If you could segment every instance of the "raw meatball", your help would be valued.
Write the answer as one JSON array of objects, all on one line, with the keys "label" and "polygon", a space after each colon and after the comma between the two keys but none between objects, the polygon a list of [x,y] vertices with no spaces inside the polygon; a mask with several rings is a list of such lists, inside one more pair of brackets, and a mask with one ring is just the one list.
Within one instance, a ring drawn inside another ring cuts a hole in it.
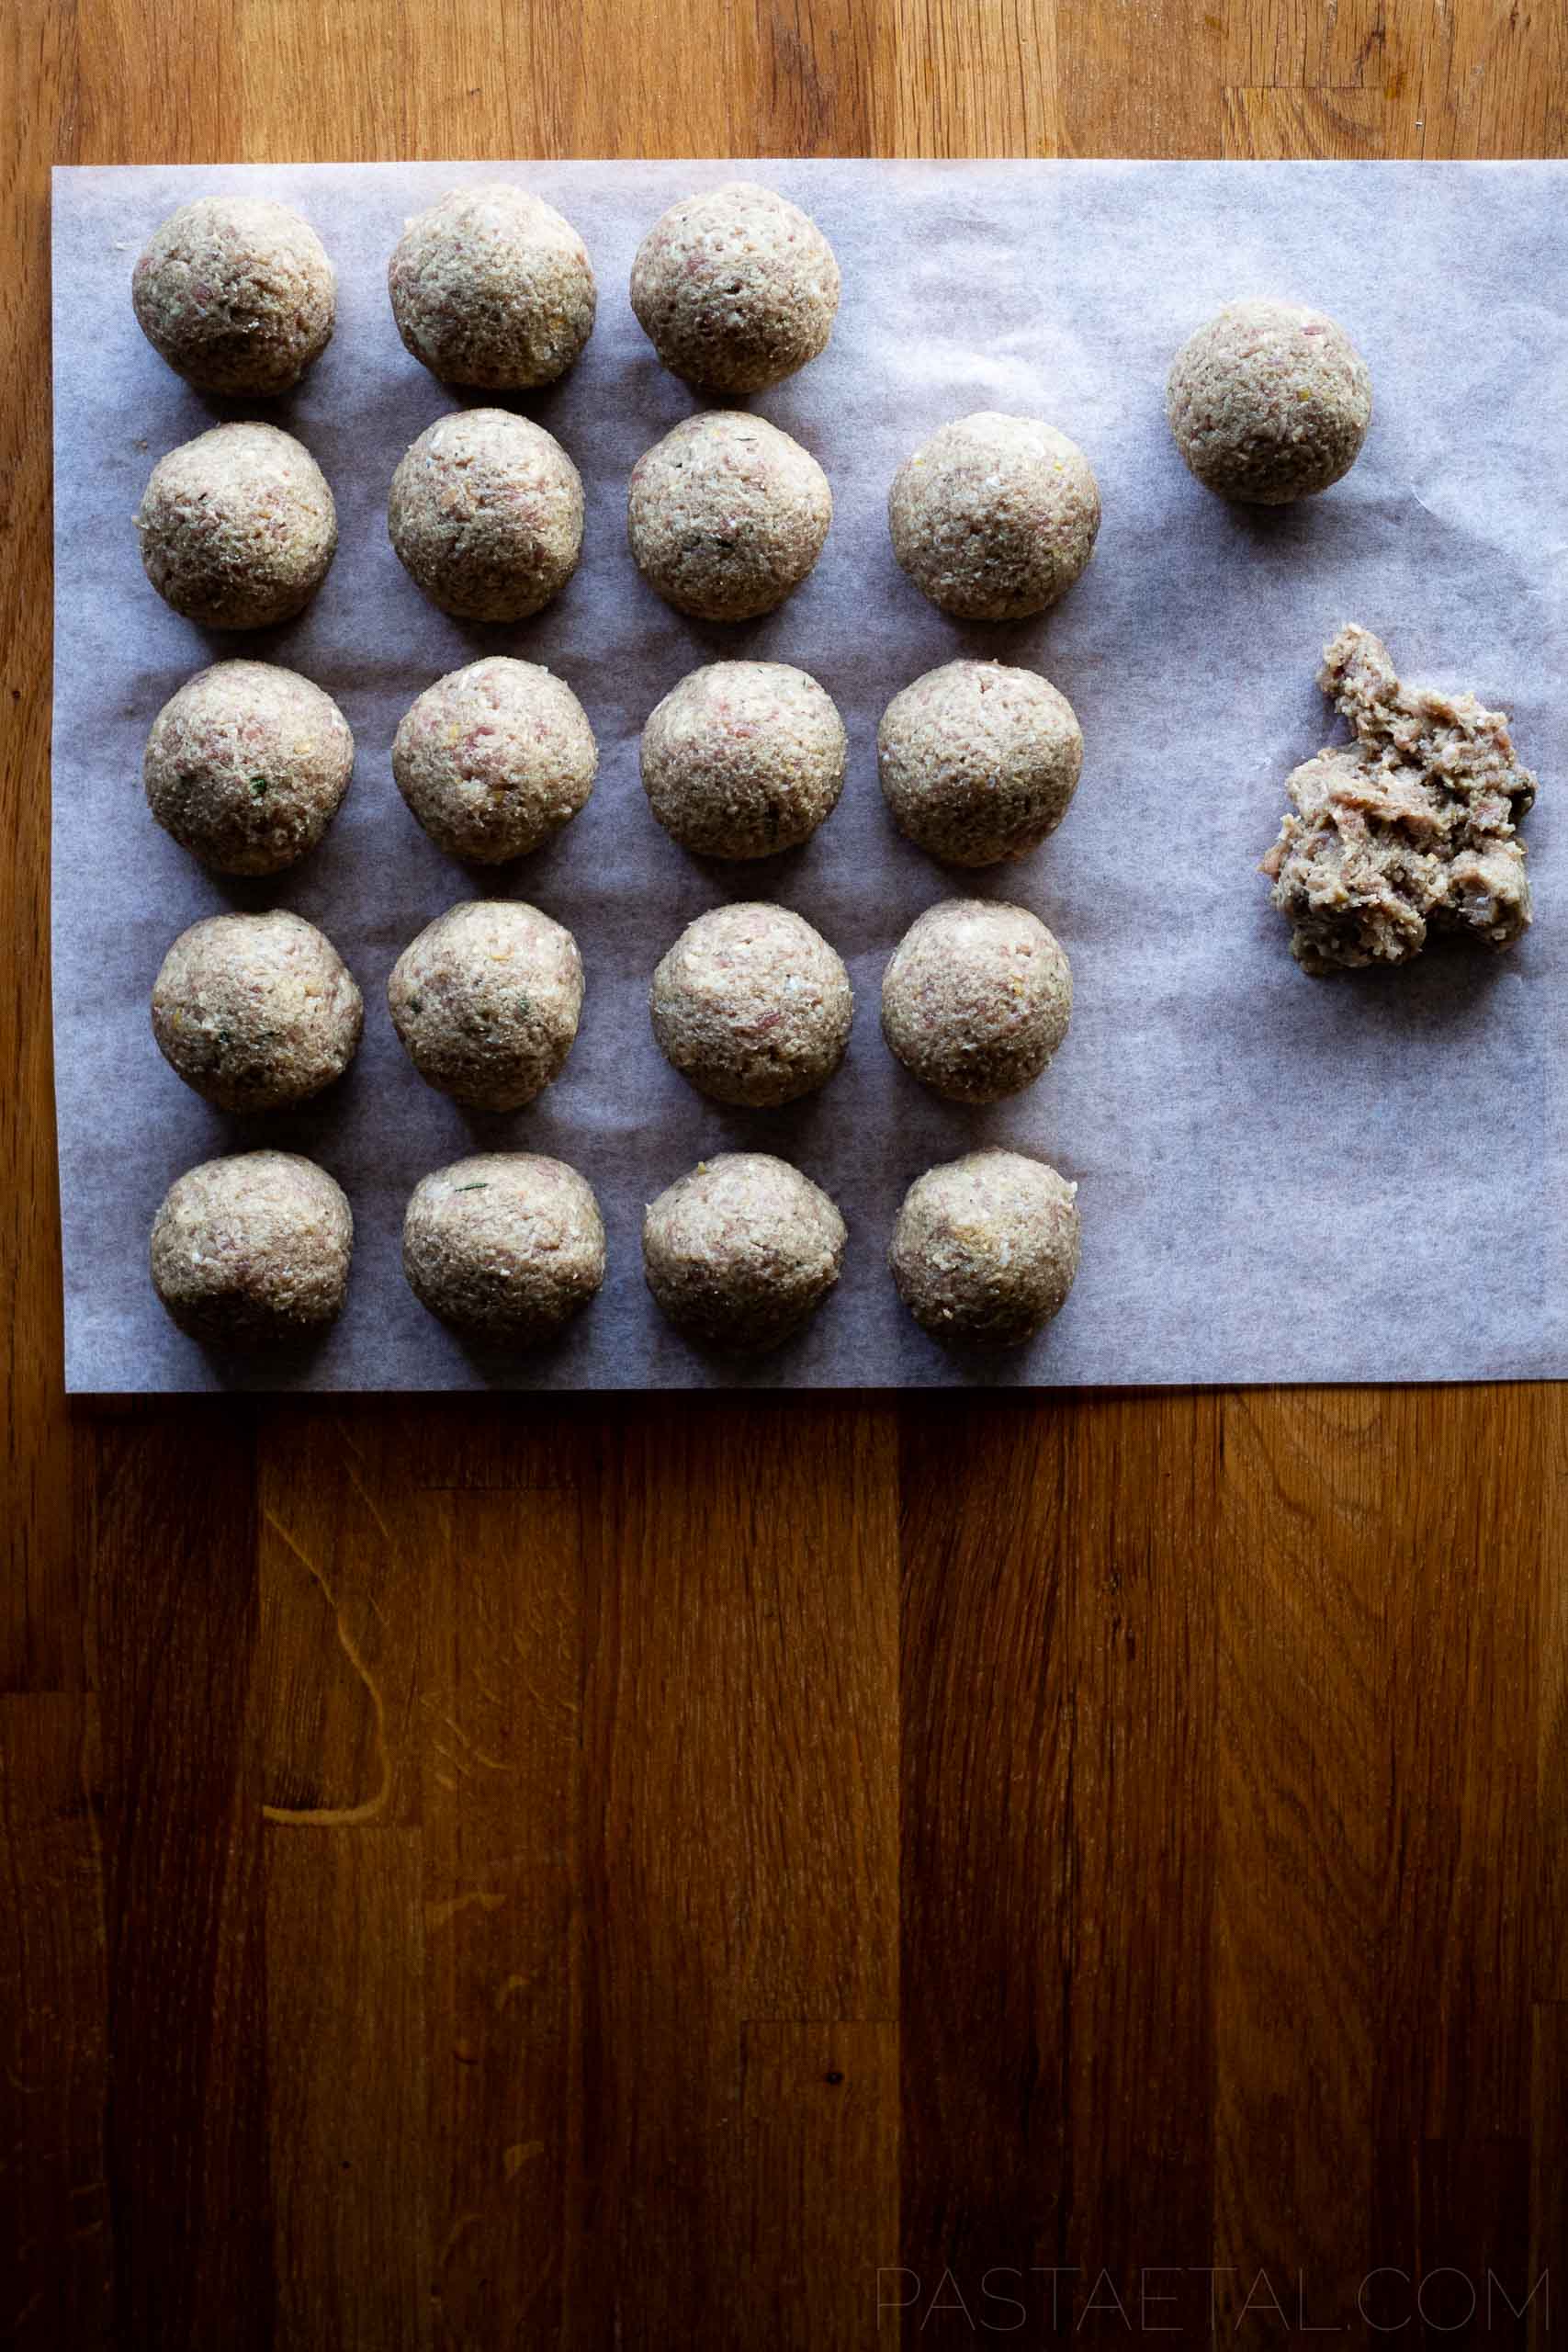
[{"label": "raw meatball", "polygon": [[1531,922],[1531,901],[1524,848],[1515,826],[1533,804],[1538,780],[1516,757],[1506,714],[1483,708],[1474,696],[1407,686],[1397,677],[1385,647],[1366,630],[1348,624],[1326,647],[1318,683],[1354,729],[1352,744],[1328,746],[1294,771],[1284,787],[1292,805],[1260,869],[1274,880],[1272,901],[1292,924],[1292,955],[1314,977],[1346,968],[1404,964],[1421,953],[1434,927],[1498,951],[1512,947]]},{"label": "raw meatball", "polygon": [[641,738],[641,777],[655,818],[676,841],[696,855],[752,860],[803,843],[833,809],[842,791],[847,756],[846,729],[829,696],[807,673],[778,662],[731,662],[707,665],[684,678],[651,714]]},{"label": "raw meatball", "polygon": [[152,1019],[154,1040],[176,1074],[208,1101],[227,1112],[265,1112],[298,1103],[318,1093],[345,1070],[357,1050],[364,1024],[360,989],[331,943],[314,926],[291,912],[276,910],[261,914],[227,914],[200,921],[178,936],[164,960],[152,990]]},{"label": "raw meatball", "polygon": [[818,560],[831,521],[832,497],[825,474],[810,453],[765,420],[744,413],[718,411],[686,418],[638,460],[631,476],[627,515],[631,551],[641,573],[659,594],[682,614],[714,621],[754,618],[775,608],[807,578]]},{"label": "raw meatball", "polygon": [[292,1154],[265,1150],[218,1159],[194,1167],[172,1185],[157,1212],[151,1236],[151,1272],[159,1298],[175,1324],[189,1335],[212,1344],[254,1347],[309,1338],[336,1319],[346,1296],[354,1236],[351,1206],[338,1184],[311,1160]]},{"label": "raw meatball", "polygon": [[389,503],[389,529],[394,550],[415,582],[436,606],[457,618],[508,622],[531,616],[553,600],[575,571],[581,556],[584,507],[581,478],[562,447],[541,426],[501,410],[481,407],[442,417],[414,442],[395,470]]},{"label": "raw meatball", "polygon": [[1050,607],[1077,580],[1089,562],[1101,519],[1096,479],[1082,451],[1066,435],[1041,420],[980,411],[941,428],[898,469],[889,497],[889,524],[896,558],[909,577],[940,609],[959,618],[998,620],[1028,616]]},{"label": "raw meatball", "polygon": [[1367,368],[1354,345],[1332,319],[1297,303],[1255,300],[1228,306],[1192,336],[1178,354],[1168,382],[1167,413],[1179,450],[1199,482],[1224,498],[1247,503],[1278,504],[1321,492],[1345,475],[1359,455],[1371,418],[1371,387]]},{"label": "raw meatball", "polygon": [[477,662],[437,681],[409,708],[398,729],[392,749],[393,775],[410,810],[438,846],[456,857],[498,865],[535,850],[562,828],[588,802],[597,770],[596,743],[586,715],[570,688],[542,666],[500,656]]},{"label": "raw meatball", "polygon": [[333,334],[335,307],[334,269],[314,230],[296,212],[276,202],[246,197],[204,197],[178,209],[155,231],[135,264],[131,286],[135,317],[151,344],[176,372],[205,393],[259,397],[281,393],[293,386],[325,347]]},{"label": "raw meatball", "polygon": [[644,1222],[644,1273],[656,1304],[677,1329],[696,1341],[736,1353],[761,1353],[777,1346],[801,1327],[838,1280],[847,1235],[843,1219],[829,1196],[793,1166],[769,1155],[736,1152],[704,1162],[670,1187],[647,1210]]},{"label": "raw meatball", "polygon": [[1046,1163],[1002,1149],[986,1149],[928,1170],[908,1190],[897,1220],[889,1261],[899,1295],[921,1327],[940,1339],[980,1347],[1003,1348],[1021,1345],[1055,1317],[1066,1301],[1077,1270],[1080,1231],[1075,1187]]},{"label": "raw meatball", "polygon": [[886,969],[882,995],[882,1027],[889,1047],[910,1073],[946,1100],[975,1104],[993,1102],[1021,1091],[1038,1078],[1066,1035],[1072,1005],[1072,979],[1067,957],[1052,933],[1027,910],[1006,904],[968,899],[948,901],[927,910],[907,932]]},{"label": "raw meatball", "polygon": [[304,609],[326,574],[337,544],[336,509],[327,481],[310,453],[288,433],[261,423],[230,423],[214,427],[164,456],[152,471],[136,518],[143,566],[153,587],[178,613],[200,625],[220,628],[255,628],[288,621]]},{"label": "raw meatball", "polygon": [[605,1263],[605,1232],[592,1190],[578,1173],[555,1159],[516,1153],[472,1156],[422,1179],[410,1200],[403,1228],[403,1266],[408,1282],[423,1306],[463,1337],[480,1345],[525,1347],[553,1339],[602,1286]]},{"label": "raw meatball", "polygon": [[758,392],[795,372],[827,347],[840,300],[840,277],[830,245],[806,212],[768,188],[743,180],[688,198],[665,213],[639,245],[631,276],[631,307],[665,366],[695,386],[731,396]]},{"label": "raw meatball", "polygon": [[847,971],[834,950],[800,916],[773,904],[739,903],[716,909],[690,924],[656,968],[650,998],[651,1021],[658,1043],[671,1065],[699,1091],[717,1101],[750,1107],[778,1107],[819,1087],[837,1071],[844,1057],[852,1020],[852,997]]},{"label": "raw meatball", "polygon": [[346,794],[353,770],[354,741],[346,721],[331,697],[306,678],[274,664],[238,660],[218,663],[194,676],[165,704],[152,725],[144,752],[143,779],[149,807],[159,824],[208,867],[223,874],[274,874],[294,864],[319,842]]},{"label": "raw meatball", "polygon": [[933,856],[948,864],[974,868],[1024,855],[1057,827],[1072,799],[1082,766],[1083,740],[1076,716],[1066,697],[1034,672],[994,662],[959,660],[926,673],[895,697],[884,715],[877,739],[879,775],[886,803],[901,831]]},{"label": "raw meatball", "polygon": [[533,1101],[561,1071],[575,1038],[583,995],[583,966],[571,933],[526,903],[491,900],[460,903],[426,927],[399,958],[389,981],[389,1005],[399,1037],[425,1081],[470,1109],[509,1111]]},{"label": "raw meatball", "polygon": [[531,389],[554,382],[575,362],[589,338],[595,319],[595,282],[585,246],[569,222],[547,203],[512,183],[491,183],[455,191],[409,222],[389,265],[389,291],[398,330],[408,351],[445,383],[499,390]]}]

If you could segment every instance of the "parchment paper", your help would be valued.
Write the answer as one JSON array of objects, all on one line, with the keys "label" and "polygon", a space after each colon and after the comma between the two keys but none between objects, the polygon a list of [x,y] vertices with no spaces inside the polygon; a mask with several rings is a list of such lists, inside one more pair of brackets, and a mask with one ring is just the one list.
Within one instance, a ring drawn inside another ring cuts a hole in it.
[{"label": "parchment paper", "polygon": [[[636,243],[666,204],[738,166],[668,163],[60,170],[54,179],[56,627],[52,956],[69,1388],[890,1386],[1511,1378],[1568,1371],[1563,1098],[1568,949],[1560,796],[1564,748],[1568,168],[1548,165],[801,163],[746,166],[811,209],[839,251],[845,298],[829,353],[754,404],[819,456],[837,499],[833,532],[814,578],[773,617],[733,629],[686,623],[643,588],[625,549],[625,481],[638,453],[698,402],[656,363],[626,300]],[[405,218],[455,184],[512,170],[572,218],[596,265],[600,322],[565,384],[522,404],[561,439],[585,476],[585,560],[557,605],[516,629],[466,628],[427,605],[391,556],[383,519],[388,480],[409,441],[455,401],[402,351],[386,301],[384,266]],[[1401,668],[1504,706],[1543,790],[1529,822],[1537,925],[1515,955],[1436,954],[1410,971],[1316,983],[1296,969],[1255,863],[1276,833],[1286,773],[1327,737],[1314,676],[1323,641],[1348,617],[1384,634]],[[383,985],[401,946],[449,903],[491,890],[428,843],[390,781],[389,746],[401,711],[439,673],[501,649],[547,662],[581,695],[602,746],[596,795],[558,844],[501,879],[577,933],[588,970],[583,1025],[562,1080],[515,1117],[471,1119],[420,1081],[390,1030]],[[1106,520],[1089,572],[1042,622],[964,628],[930,608],[894,565],[883,514],[896,465],[939,422],[982,406],[1042,413],[1081,442],[1100,476]],[[243,653],[296,666],[339,699],[358,743],[354,788],[323,847],[292,874],[236,887],[207,876],[150,820],[139,782],[144,735],[166,696],[208,661]],[[146,1236],[163,1192],[191,1163],[268,1142],[317,1157],[348,1189],[358,1237],[348,1310],[306,1360],[251,1366],[209,1355],[169,1326],[149,1286]],[[874,730],[887,699],[919,672],[964,651],[1039,665],[1074,702],[1089,747],[1079,795],[1059,832],[1022,865],[954,881],[896,836],[876,789]],[[1273,515],[1230,511],[1190,480],[1168,439],[1161,393],[1172,351],[1224,299],[1276,291],[1329,308],[1369,356],[1378,408],[1362,461],[1325,497]],[[324,927],[367,996],[366,1044],[348,1080],[296,1115],[242,1123],[209,1110],[166,1069],[150,1037],[147,997],[168,943],[203,914],[279,903]],[[470,1359],[407,1292],[399,1265],[402,1206],[419,1175],[471,1149],[513,1147],[562,1156],[595,1185],[610,1234],[604,1295],[555,1352],[501,1374]],[[820,677],[847,719],[852,764],[840,811],[804,851],[743,869],[694,864],[652,823],[637,776],[640,723],[690,667],[730,654],[792,661]],[[271,415],[314,451],[338,499],[341,548],[320,598],[297,624],[262,635],[208,637],[166,609],[142,577],[131,516],[154,458],[222,415]],[[255,410],[203,401],[164,367],[133,323],[129,272],[144,237],[178,202],[229,187],[293,202],[318,225],[340,272],[337,336],[297,396]],[[858,997],[850,1062],[825,1092],[784,1113],[728,1114],[688,1091],[651,1042],[645,992],[657,956],[697,911],[738,897],[773,897],[806,914],[847,957]],[[804,1338],[752,1371],[697,1355],[664,1326],[643,1290],[642,1204],[704,1155],[740,1146],[794,1158],[840,1203],[852,1233],[843,1282]],[[884,1260],[894,1213],[915,1174],[986,1139],[1042,1152],[1081,1185],[1083,1270],[1058,1323],[1021,1355],[973,1366],[928,1341],[897,1303]],[[979,1114],[937,1103],[895,1065],[878,1035],[880,970],[917,911],[966,888],[1033,906],[1066,944],[1077,983],[1071,1035],[1043,1081],[1013,1102]]]}]

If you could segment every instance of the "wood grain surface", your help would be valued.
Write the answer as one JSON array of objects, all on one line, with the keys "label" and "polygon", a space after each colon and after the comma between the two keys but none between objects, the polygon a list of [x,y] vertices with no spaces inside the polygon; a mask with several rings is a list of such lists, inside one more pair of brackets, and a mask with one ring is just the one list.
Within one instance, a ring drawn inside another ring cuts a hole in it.
[{"label": "wood grain surface", "polygon": [[1563,1546],[1568,1416],[1552,1388],[723,1404],[217,1405],[73,1412],[62,1401],[48,995],[48,165],[52,162],[763,153],[1468,156],[1562,152],[1568,18],[1542,0],[1127,0],[429,1],[11,0],[0,16],[0,615],[6,658],[0,748],[0,1339],[7,1392],[0,1537],[0,2344],[201,2352],[871,2346],[1133,2336],[1538,2345],[1568,2322],[1568,1604]]}]

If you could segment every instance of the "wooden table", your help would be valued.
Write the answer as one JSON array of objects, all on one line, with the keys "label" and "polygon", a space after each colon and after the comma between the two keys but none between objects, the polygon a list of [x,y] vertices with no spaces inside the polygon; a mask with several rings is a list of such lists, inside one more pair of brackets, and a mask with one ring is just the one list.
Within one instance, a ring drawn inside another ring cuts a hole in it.
[{"label": "wooden table", "polygon": [[9,1392],[0,1537],[0,2340],[35,2348],[809,2346],[909,2343],[1038,2342],[1070,2334],[1228,2330],[1294,2343],[1330,2323],[1404,2328],[1446,2342],[1546,2340],[1539,2275],[1568,2300],[1565,1410],[1551,1388],[781,1403],[233,1405],[73,1410],[62,1402],[47,982],[49,552],[47,167],[51,161],[839,153],[1443,155],[1549,153],[1562,138],[1568,33],[1546,6],[1147,0],[795,0],[790,6],[361,0],[12,0],[0,20],[0,325],[14,357],[0,400],[6,711],[0,877],[0,1333]]}]

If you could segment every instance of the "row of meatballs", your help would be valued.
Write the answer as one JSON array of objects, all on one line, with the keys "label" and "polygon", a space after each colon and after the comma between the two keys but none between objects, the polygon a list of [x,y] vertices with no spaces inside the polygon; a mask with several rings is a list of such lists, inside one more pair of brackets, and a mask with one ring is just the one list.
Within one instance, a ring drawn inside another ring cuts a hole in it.
[{"label": "row of meatballs", "polygon": [[[152,992],[152,1035],[171,1068],[197,1093],[228,1114],[260,1114],[294,1107],[321,1092],[349,1069],[363,1035],[364,999],[349,969],[323,933],[293,912],[209,916],[183,932],[165,955]],[[657,966],[649,997],[653,1035],[671,1067],[709,1100],[749,1109],[775,1109],[822,1088],[840,1068],[849,1044],[854,1002],[848,971],[833,947],[800,914],[769,902],[717,906],[691,922]],[[583,960],[570,931],[526,901],[467,900],[436,918],[402,951],[387,982],[389,1012],[400,1040],[424,1082],[472,1112],[512,1113],[533,1102],[561,1075],[576,1037],[584,994]],[[944,1100],[978,1106],[1013,1096],[1038,1080],[1066,1035],[1074,995],[1068,957],[1049,930],[1027,909],[994,900],[948,899],[926,910],[908,930],[884,970],[881,1026],[890,1049],[911,1074]]]},{"label": "row of meatballs", "polygon": [[[160,709],[142,761],[145,793],[154,819],[205,866],[226,875],[268,875],[288,868],[320,841],[349,789],[355,746],[344,716],[320,686],[279,665],[229,660],[197,673]],[[1071,704],[1038,673],[996,662],[959,660],[925,673],[894,697],[877,728],[878,776],[889,811],[904,835],[943,864],[974,869],[1024,855],[1061,823],[1080,779],[1084,738]],[[830,695],[806,671],[775,662],[720,662],[689,673],[654,708],[639,736],[640,775],[653,817],[693,855],[729,861],[752,861],[801,846],[834,811],[844,787],[848,734]],[[598,771],[598,743],[583,707],[567,684],[542,665],[492,655],[436,680],[402,716],[390,750],[393,776],[410,811],[444,853],[487,866],[508,863],[541,848],[587,806]]]},{"label": "row of meatballs", "polygon": [[[153,1286],[178,1328],[209,1345],[248,1350],[311,1342],[337,1318],[346,1299],[354,1240],[354,1215],[342,1187],[312,1160],[265,1149],[203,1162],[175,1182],[155,1215],[150,1250]],[[566,1163],[536,1154],[475,1155],[423,1177],[409,1200],[401,1237],[404,1272],[418,1301],[471,1347],[524,1353],[554,1341],[603,1286],[606,1261],[605,1227],[591,1185]],[[849,1234],[831,1198],[793,1165],[765,1153],[738,1152],[702,1162],[646,1208],[642,1235],[645,1278],[656,1303],[675,1329],[695,1344],[735,1355],[762,1355],[799,1331],[839,1280]],[[1060,1310],[1077,1272],[1080,1235],[1073,1186],[1043,1162],[1003,1149],[986,1149],[930,1170],[909,1187],[897,1218],[887,1255],[898,1294],[919,1324],[943,1341],[995,1350],[1021,1345]]]},{"label": "row of meatballs", "polygon": [[[441,381],[461,388],[517,393],[555,383],[581,356],[596,322],[595,273],[580,232],[555,208],[515,183],[493,181],[457,189],[408,222],[388,262],[388,291],[398,331],[408,352]],[[660,218],[639,245],[630,276],[631,308],[667,368],[701,390],[738,396],[754,394],[791,376],[827,347],[838,310],[841,277],[830,243],[807,213],[757,183],[732,182],[683,198]],[[267,399],[291,390],[329,344],[335,325],[336,271],[316,231],[292,209],[271,200],[226,194],[200,198],[164,220],[138,256],[131,279],[134,312],[148,340],[175,370],[205,393]]]},{"label": "row of meatballs", "polygon": [[[1089,459],[1070,438],[1039,418],[981,412],[943,425],[898,469],[888,499],[894,555],[916,584],[945,613],[969,620],[1021,619],[1054,605],[1086,569],[1100,523],[1100,497]],[[712,409],[684,418],[634,464],[626,505],[629,549],[647,584],[682,615],[716,623],[746,622],[775,610],[809,576],[821,554],[834,513],[831,489],[818,460],[783,429],[750,413]],[[561,443],[539,424],[497,408],[464,408],[438,418],[408,448],[392,475],[386,514],[391,545],[406,571],[434,606],[458,620],[506,625],[536,616],[562,592],[581,560],[586,501],[581,474]],[[209,628],[245,631],[294,619],[321,586],[338,545],[336,503],[318,462],[294,435],[263,422],[217,424],[158,459],[135,514],[143,567],[152,586],[181,616]]]}]

